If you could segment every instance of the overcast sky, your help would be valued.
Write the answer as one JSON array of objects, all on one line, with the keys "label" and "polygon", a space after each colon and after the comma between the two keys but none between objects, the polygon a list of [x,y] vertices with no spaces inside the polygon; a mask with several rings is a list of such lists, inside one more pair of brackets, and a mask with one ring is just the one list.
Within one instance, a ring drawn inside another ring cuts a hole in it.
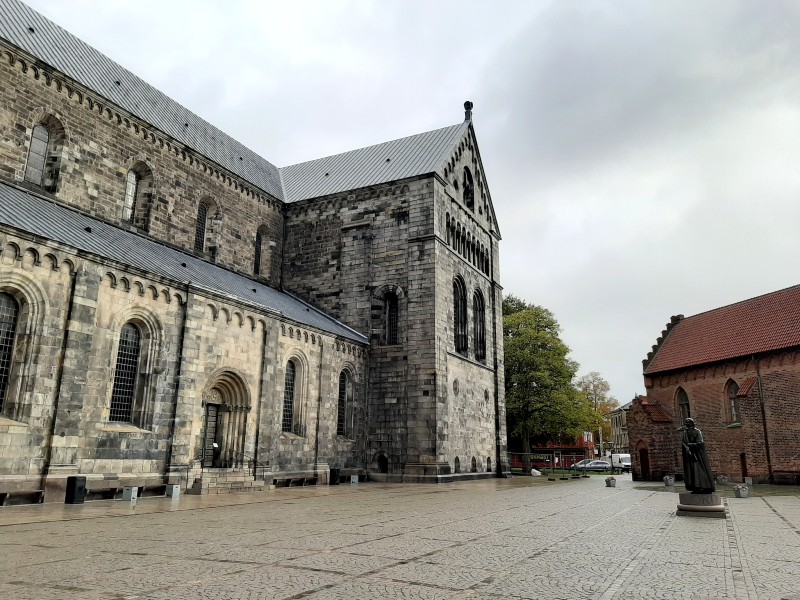
[{"label": "overcast sky", "polygon": [[795,2],[491,1],[199,1],[27,0],[30,5],[280,167],[461,122],[464,99],[474,101],[474,124],[501,232],[501,281],[506,291],[553,310],[583,374],[596,369],[608,380],[621,404],[644,392],[641,362],[672,314],[689,315],[800,283],[797,265],[800,234],[800,3]]}]

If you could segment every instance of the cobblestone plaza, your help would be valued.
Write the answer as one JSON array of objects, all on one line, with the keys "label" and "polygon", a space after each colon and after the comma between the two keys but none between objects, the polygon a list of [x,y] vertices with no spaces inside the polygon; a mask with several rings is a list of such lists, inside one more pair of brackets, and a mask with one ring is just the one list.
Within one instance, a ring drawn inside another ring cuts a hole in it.
[{"label": "cobblestone plaza", "polygon": [[262,493],[170,499],[146,498],[133,505],[123,501],[99,501],[78,505],[47,505],[0,508],[0,598],[17,600],[70,599],[350,599],[363,598],[476,599],[526,598],[549,599],[800,599],[800,490],[790,487],[745,499],[725,498],[728,519],[675,517],[677,493],[662,486],[632,482],[628,476],[619,476],[616,488],[604,488],[602,477],[556,482],[522,477],[434,486],[369,484],[280,489]]}]

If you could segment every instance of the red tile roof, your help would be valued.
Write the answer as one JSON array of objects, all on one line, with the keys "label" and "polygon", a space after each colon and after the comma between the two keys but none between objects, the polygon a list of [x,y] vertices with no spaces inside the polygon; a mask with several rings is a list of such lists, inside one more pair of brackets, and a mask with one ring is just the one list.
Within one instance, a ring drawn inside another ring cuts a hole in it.
[{"label": "red tile roof", "polygon": [[757,378],[751,376],[744,381],[736,395],[738,397],[747,397],[751,389],[756,382]]},{"label": "red tile roof", "polygon": [[652,422],[671,422],[672,420],[664,411],[659,404],[644,404],[643,402],[643,407],[650,418]]},{"label": "red tile roof", "polygon": [[644,374],[651,374],[791,347],[800,345],[800,285],[789,288],[719,308],[683,319],[674,325],[645,369]]}]

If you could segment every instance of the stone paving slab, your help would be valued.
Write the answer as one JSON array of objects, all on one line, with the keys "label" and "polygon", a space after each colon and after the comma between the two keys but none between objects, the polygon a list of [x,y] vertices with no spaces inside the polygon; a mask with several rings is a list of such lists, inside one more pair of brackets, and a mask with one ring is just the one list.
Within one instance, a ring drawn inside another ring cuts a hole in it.
[{"label": "stone paving slab", "polygon": [[549,482],[522,477],[438,485],[366,485],[284,489],[209,499],[185,496],[178,501],[148,498],[132,503],[103,501],[67,506],[0,507],[0,600],[97,599],[107,600],[270,599],[356,600],[374,598],[472,600],[530,599],[563,600],[800,600],[800,489],[787,487],[785,494],[743,499],[725,498],[728,518],[715,520],[675,516],[678,494],[620,476],[616,489],[605,488],[601,478]]}]

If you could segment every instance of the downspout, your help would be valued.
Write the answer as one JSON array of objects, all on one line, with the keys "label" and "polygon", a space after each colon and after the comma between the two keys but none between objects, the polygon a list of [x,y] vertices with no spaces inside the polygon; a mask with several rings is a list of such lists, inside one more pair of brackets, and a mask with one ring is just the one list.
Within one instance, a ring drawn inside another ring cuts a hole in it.
[{"label": "downspout", "polygon": [[253,455],[253,476],[256,478],[258,466],[258,460],[260,436],[260,430],[261,408],[264,401],[262,397],[264,388],[264,381],[266,366],[267,329],[265,323],[262,336],[262,346],[261,369],[259,380],[259,385],[256,412],[256,426]]},{"label": "downspout", "polygon": [[771,458],[771,454],[768,433],[763,386],[762,378],[760,372],[760,366],[758,360],[755,355],[752,356],[756,369],[757,378],[759,389],[759,397],[764,437],[764,441],[768,472],[768,479],[770,484],[774,484],[774,476]]},{"label": "downspout", "polygon": [[182,383],[182,365],[183,361],[185,336],[188,324],[188,314],[190,299],[190,288],[191,282],[187,281],[185,288],[186,297],[183,309],[182,321],[179,338],[177,353],[177,359],[175,373],[176,384],[173,399],[172,413],[170,421],[168,438],[169,442],[165,463],[165,475],[169,475],[172,465],[175,429],[175,423],[177,416],[177,410]]},{"label": "downspout", "polygon": [[496,300],[497,288],[494,276],[494,245],[490,242],[491,285],[492,319],[493,341],[493,359],[494,391],[495,425],[496,467],[496,473],[497,477],[503,477],[502,466],[500,430],[501,430],[499,403],[499,390],[497,338],[497,321]]},{"label": "downspout", "polygon": [[53,410],[47,438],[48,443],[45,449],[45,453],[42,470],[40,476],[40,489],[44,490],[47,477],[52,457],[52,449],[55,432],[60,392],[63,376],[64,366],[69,338],[70,327],[72,316],[78,271],[77,267],[72,275],[67,306],[68,305],[61,348],[60,357],[58,364],[55,386],[55,392],[53,402]]},{"label": "downspout", "polygon": [[320,363],[319,368],[318,385],[319,391],[317,409],[317,415],[315,431],[314,467],[313,468],[314,477],[318,479],[318,469],[317,469],[319,450],[319,442],[320,420],[321,413],[322,391],[323,362],[324,348],[324,344],[320,344],[320,352],[319,359]]}]

